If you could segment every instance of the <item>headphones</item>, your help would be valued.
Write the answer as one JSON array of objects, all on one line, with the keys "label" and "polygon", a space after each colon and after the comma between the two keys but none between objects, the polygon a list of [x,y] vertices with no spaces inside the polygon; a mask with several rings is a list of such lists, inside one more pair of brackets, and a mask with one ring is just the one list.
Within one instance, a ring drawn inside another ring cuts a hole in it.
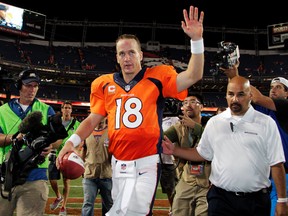
[{"label": "headphones", "polygon": [[22,71],[19,75],[18,79],[16,80],[15,87],[18,89],[16,90],[20,90],[22,87],[22,81],[23,73],[26,71]]},{"label": "headphones", "polygon": [[16,80],[15,87],[20,91],[22,87],[23,83],[22,84],[22,79],[29,76],[29,74],[33,72],[34,73],[35,71],[31,69],[25,69],[27,70],[22,70],[24,71],[20,72],[18,79]]}]

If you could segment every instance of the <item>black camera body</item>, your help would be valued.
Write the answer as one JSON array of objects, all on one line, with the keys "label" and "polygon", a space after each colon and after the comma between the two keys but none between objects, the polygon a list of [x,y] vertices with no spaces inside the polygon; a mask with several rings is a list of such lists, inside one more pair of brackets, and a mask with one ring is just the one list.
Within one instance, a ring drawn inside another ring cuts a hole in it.
[{"label": "black camera body", "polygon": [[167,98],[165,99],[164,110],[164,116],[175,116],[182,115],[181,106],[181,101],[177,99],[173,98]]},{"label": "black camera body", "polygon": [[[11,198],[11,190],[14,186],[24,184],[31,170],[38,167],[38,165],[45,161],[45,156],[42,155],[43,150],[51,144],[59,139],[67,138],[68,134],[64,126],[62,125],[61,114],[57,114],[53,116],[49,117],[47,126],[41,123],[42,119],[42,113],[36,111],[31,113],[23,120],[19,126],[19,132],[13,135],[12,140],[12,147],[1,166],[0,173],[0,186],[3,185],[4,191],[8,192],[8,198],[12,199]],[[25,134],[22,140],[19,140],[16,138],[19,133],[23,133]],[[3,198],[7,198],[3,196],[2,186],[1,188],[1,194]],[[34,123],[36,119],[38,122]]]},{"label": "black camera body", "polygon": [[227,69],[230,68],[237,63],[237,62],[240,57],[239,47],[235,43],[222,41],[218,43],[218,50],[216,54],[211,62],[212,69],[210,69],[210,72],[214,75],[218,75],[220,71],[221,72],[222,72],[221,68]]},{"label": "black camera body", "polygon": [[49,161],[53,163],[55,162],[57,157],[56,154],[56,150],[54,149],[52,150],[51,150],[50,154],[48,156]]}]

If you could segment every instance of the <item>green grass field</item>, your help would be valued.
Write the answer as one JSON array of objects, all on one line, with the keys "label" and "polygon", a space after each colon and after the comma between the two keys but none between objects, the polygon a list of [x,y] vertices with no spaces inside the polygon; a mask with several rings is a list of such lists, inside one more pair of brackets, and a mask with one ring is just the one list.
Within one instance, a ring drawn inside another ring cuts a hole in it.
[{"label": "green grass field", "polygon": [[[70,181],[70,193],[68,199],[67,206],[66,204],[68,215],[71,216],[77,216],[81,215],[82,202],[83,202],[82,178],[78,178],[78,179]],[[169,207],[169,203],[167,199],[167,195],[162,193],[161,187],[158,187],[156,197],[156,199],[153,210],[153,215],[158,216],[163,216],[168,214]],[[49,183],[49,198],[48,202],[46,206],[45,216],[54,216],[58,215],[59,209],[59,208],[53,211],[50,210],[49,207],[56,197],[54,192]],[[101,198],[99,194],[98,196],[94,206],[95,210],[95,216],[101,216],[101,204],[100,200]],[[63,182],[61,178],[59,181],[58,179],[58,186],[61,193],[62,195],[63,191]]]},{"label": "green grass field", "polygon": [[[82,182],[82,178],[78,178],[78,179],[70,181],[70,193],[69,197],[81,198],[83,197]],[[160,183],[157,190],[156,198],[159,199],[167,199],[167,195],[162,193],[162,191],[160,185]],[[58,185],[61,193],[62,195],[63,187],[63,182],[61,178],[59,181],[58,179]],[[49,184],[49,197],[55,197],[55,193],[54,193]]]}]

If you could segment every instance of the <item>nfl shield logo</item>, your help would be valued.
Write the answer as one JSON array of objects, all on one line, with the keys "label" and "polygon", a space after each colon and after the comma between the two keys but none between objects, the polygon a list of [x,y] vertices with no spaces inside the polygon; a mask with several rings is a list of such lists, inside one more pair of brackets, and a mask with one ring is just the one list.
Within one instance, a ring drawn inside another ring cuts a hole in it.
[{"label": "nfl shield logo", "polygon": [[121,170],[126,170],[126,166],[128,166],[124,163],[122,164],[121,165]]}]

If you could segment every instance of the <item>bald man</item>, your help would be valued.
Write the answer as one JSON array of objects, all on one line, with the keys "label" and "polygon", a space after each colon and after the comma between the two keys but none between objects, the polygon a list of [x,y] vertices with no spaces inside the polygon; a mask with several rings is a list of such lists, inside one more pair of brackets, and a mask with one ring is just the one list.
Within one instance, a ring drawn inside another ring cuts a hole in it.
[{"label": "bald man", "polygon": [[186,149],[174,146],[166,136],[164,139],[162,145],[165,154],[171,154],[192,161],[201,161],[205,160],[212,161],[211,174],[209,178],[212,185],[207,195],[208,207],[208,215],[235,216],[241,215],[252,216],[269,216],[271,205],[269,194],[271,183],[269,176],[271,172],[277,189],[279,202],[277,205],[277,215],[288,215],[288,211],[286,203],[286,189],[284,163],[285,159],[280,136],[277,126],[274,120],[268,116],[257,111],[251,106],[252,97],[250,83],[246,78],[239,76],[232,77],[227,87],[226,98],[228,105],[228,109],[221,113],[212,117],[208,122],[205,128],[200,141],[198,147],[194,148]]},{"label": "bald man", "polygon": [[[286,175],[286,191],[288,191],[288,120],[287,122],[288,114],[288,80],[283,77],[275,77],[270,84],[269,96],[264,95],[255,87],[251,85],[252,99],[252,105],[254,109],[263,113],[270,116],[276,123],[281,136],[282,144],[286,161],[284,164]],[[271,209],[270,216],[275,216],[276,210],[278,203],[278,196],[275,184],[274,183],[274,179],[270,177],[272,188],[270,193],[271,205]],[[223,69],[224,73],[226,74],[229,79],[239,75],[238,69],[240,62],[239,62],[232,67],[227,69]]]}]

